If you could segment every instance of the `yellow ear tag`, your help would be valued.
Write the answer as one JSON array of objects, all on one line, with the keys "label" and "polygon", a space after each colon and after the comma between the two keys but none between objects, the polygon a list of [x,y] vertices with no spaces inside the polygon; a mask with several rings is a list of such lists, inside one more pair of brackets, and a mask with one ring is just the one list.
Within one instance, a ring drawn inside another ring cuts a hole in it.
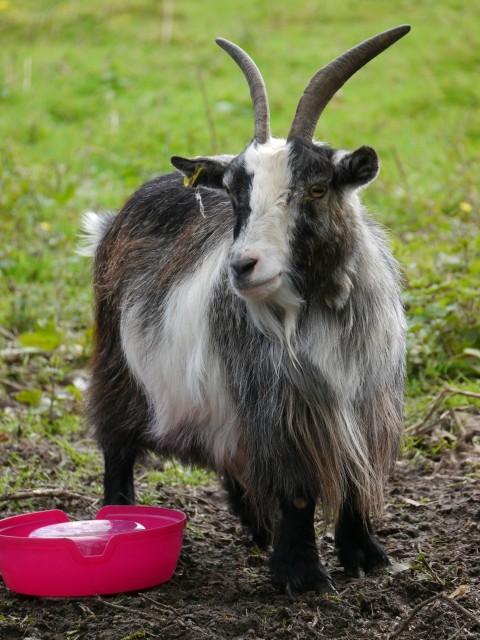
[{"label": "yellow ear tag", "polygon": [[184,177],[184,186],[187,187],[194,187],[200,177],[206,170],[207,169],[203,166],[199,165],[193,174]]}]

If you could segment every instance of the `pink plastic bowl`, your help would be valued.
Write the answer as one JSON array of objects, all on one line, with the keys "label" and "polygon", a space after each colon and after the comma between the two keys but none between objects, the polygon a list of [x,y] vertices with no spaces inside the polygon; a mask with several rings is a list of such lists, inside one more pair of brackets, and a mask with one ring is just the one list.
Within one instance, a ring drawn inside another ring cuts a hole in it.
[{"label": "pink plastic bowl", "polygon": [[38,596],[67,597],[87,596],[97,594],[108,594],[145,589],[169,580],[173,575],[179,558],[186,518],[182,512],[165,508],[134,506],[109,506],[101,509],[93,521],[71,522],[63,511],[53,510],[16,516],[0,521],[0,572],[8,588],[19,593]]}]

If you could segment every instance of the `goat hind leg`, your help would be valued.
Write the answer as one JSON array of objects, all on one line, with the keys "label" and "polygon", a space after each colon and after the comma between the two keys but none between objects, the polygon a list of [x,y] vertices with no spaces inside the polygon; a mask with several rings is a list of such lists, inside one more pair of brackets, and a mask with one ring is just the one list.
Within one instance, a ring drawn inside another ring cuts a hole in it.
[{"label": "goat hind leg", "polygon": [[264,551],[271,542],[271,516],[267,513],[262,513],[261,518],[254,508],[240,483],[229,473],[225,473],[223,477],[223,485],[228,495],[229,504],[232,512],[239,518],[242,525],[247,528],[249,537],[254,544]]},{"label": "goat hind leg", "polygon": [[388,566],[390,562],[385,552],[377,539],[373,536],[371,524],[369,518],[361,513],[355,502],[354,493],[351,492],[342,507],[337,522],[335,532],[335,542],[339,560],[347,575],[351,577],[360,578],[370,571]]},{"label": "goat hind leg", "polygon": [[92,377],[86,401],[87,413],[94,428],[96,439],[104,455],[105,468],[104,473],[104,505],[125,505],[132,504],[134,500],[134,465],[138,454],[149,445],[144,439],[148,428],[150,418],[148,401],[125,367],[121,358],[109,360],[100,359],[92,369]]}]

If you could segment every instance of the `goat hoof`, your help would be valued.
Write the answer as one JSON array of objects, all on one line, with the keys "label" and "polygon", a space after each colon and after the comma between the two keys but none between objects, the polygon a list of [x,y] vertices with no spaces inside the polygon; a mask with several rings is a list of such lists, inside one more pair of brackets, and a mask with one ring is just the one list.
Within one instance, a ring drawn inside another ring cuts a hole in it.
[{"label": "goat hoof", "polygon": [[281,588],[290,602],[294,602],[300,594],[309,591],[313,591],[318,594],[323,594],[328,593],[333,594],[337,593],[334,583],[330,575],[318,561],[312,565],[300,565],[287,567],[276,564],[271,566],[272,572],[272,582]]},{"label": "goat hoof", "polygon": [[338,594],[333,581],[329,576],[325,576],[315,584],[300,587],[296,587],[291,583],[287,583],[284,588],[284,592],[290,603],[295,602],[301,593],[308,591],[314,591],[317,595],[330,594],[334,595]]},{"label": "goat hoof", "polygon": [[285,587],[284,591],[290,603],[291,603],[295,602],[299,594],[298,593],[289,583]]},{"label": "goat hoof", "polygon": [[377,540],[370,535],[363,538],[358,546],[354,548],[339,550],[338,556],[347,576],[354,578],[364,578],[366,574],[371,572],[377,569],[384,568],[390,565],[388,557]]}]

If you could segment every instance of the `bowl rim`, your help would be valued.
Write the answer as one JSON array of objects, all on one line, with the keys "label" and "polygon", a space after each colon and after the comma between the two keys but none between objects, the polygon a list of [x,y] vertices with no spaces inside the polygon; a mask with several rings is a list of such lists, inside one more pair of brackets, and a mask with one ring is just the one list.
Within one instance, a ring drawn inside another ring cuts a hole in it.
[{"label": "bowl rim", "polygon": [[[16,515],[0,521],[0,558],[2,549],[24,549],[27,553],[28,549],[35,549],[46,553],[60,549],[68,550],[75,560],[83,564],[95,564],[109,561],[119,545],[128,544],[139,544],[154,537],[160,537],[164,538],[182,531],[186,525],[186,515],[178,510],[162,507],[127,505],[111,505],[100,509],[93,520],[104,519],[122,519],[141,521],[142,516],[150,518],[149,526],[141,530],[117,533],[107,540],[101,554],[85,555],[74,540],[67,537],[53,537],[39,538],[29,537],[30,532],[42,526],[64,523],[72,521],[64,511],[56,509]],[[16,535],[13,530],[22,526],[32,525],[30,531],[22,535]],[[150,521],[156,518],[160,521],[156,524]],[[0,575],[2,570],[0,565]],[[6,532],[10,529],[11,533]]]}]

